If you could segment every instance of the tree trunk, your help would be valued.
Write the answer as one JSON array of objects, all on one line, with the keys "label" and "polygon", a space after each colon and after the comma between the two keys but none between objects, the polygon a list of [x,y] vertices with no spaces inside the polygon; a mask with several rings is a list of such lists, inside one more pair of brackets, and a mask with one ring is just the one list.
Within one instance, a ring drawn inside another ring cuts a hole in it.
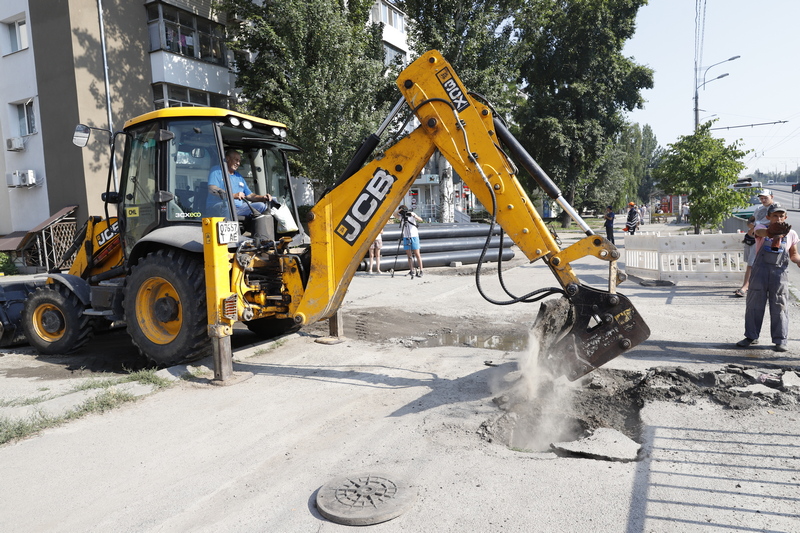
[{"label": "tree trunk", "polygon": [[439,194],[439,220],[443,223],[450,223],[454,222],[454,190],[452,165],[440,154],[438,154]]}]

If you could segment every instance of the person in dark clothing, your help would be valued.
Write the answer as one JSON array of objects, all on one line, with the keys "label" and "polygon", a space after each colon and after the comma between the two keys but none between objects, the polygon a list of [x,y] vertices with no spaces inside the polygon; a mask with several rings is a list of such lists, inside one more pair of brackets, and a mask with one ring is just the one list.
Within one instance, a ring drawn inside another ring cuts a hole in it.
[{"label": "person in dark clothing", "polygon": [[634,235],[634,234],[640,223],[639,213],[634,202],[629,202],[629,210],[626,223],[626,228],[630,235]]},{"label": "person in dark clothing", "polygon": [[613,226],[615,215],[612,206],[609,205],[606,212],[604,216],[604,224],[606,231],[607,236],[607,240],[613,244],[615,243],[614,239]]}]

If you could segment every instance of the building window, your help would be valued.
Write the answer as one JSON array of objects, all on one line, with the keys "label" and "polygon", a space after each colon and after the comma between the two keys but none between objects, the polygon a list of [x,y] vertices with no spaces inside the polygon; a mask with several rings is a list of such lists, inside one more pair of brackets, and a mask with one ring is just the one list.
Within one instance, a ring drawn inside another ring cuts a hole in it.
[{"label": "building window", "polygon": [[201,60],[220,65],[225,65],[224,26],[166,4],[154,3],[147,6],[148,21],[150,40],[150,51],[164,50]]},{"label": "building window", "polygon": [[37,131],[33,103],[33,99],[29,99],[26,103],[16,104],[19,129],[19,135],[23,136],[35,134]]},{"label": "building window", "polygon": [[10,53],[16,52],[20,50],[28,48],[28,32],[25,18],[14,22],[8,23],[7,26],[9,38],[10,49]]},{"label": "building window", "polygon": [[171,84],[163,83],[158,83],[153,85],[155,109],[161,109],[167,107],[204,106],[218,107],[227,109],[230,108],[230,98],[224,95],[217,94]]},{"label": "building window", "polygon": [[390,65],[396,62],[398,62],[405,67],[406,64],[407,55],[404,51],[385,42],[384,41],[385,63],[386,65]]},{"label": "building window", "polygon": [[404,14],[386,3],[381,3],[380,10],[381,8],[381,22],[396,29],[402,33],[405,33],[405,27]]}]

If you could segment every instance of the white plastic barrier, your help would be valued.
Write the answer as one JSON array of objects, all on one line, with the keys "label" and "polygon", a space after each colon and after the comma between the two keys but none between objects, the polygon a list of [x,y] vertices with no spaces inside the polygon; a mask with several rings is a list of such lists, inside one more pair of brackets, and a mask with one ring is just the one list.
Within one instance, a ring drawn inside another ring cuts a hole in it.
[{"label": "white plastic barrier", "polygon": [[684,280],[721,282],[726,281],[741,283],[747,265],[743,259],[743,235],[738,233],[687,235],[666,235],[652,234],[629,235],[625,237],[625,270],[630,275],[650,279],[676,281]]}]

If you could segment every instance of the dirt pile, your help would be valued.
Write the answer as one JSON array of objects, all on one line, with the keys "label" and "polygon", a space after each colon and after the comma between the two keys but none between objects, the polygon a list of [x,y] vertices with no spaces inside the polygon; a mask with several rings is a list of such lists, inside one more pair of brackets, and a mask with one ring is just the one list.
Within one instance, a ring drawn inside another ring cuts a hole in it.
[{"label": "dirt pile", "polygon": [[497,442],[516,450],[531,452],[548,451],[553,442],[575,440],[589,436],[598,428],[613,428],[640,443],[642,426],[639,413],[646,402],[662,401],[693,404],[705,397],[727,409],[738,410],[772,408],[800,412],[800,390],[797,371],[789,367],[761,368],[732,364],[715,371],[693,372],[681,367],[657,367],[643,373],[600,368],[574,384],[562,378],[556,380],[539,378],[533,380],[522,371],[513,372],[506,378],[507,388],[493,399],[501,413],[479,426],[478,434],[488,442]]}]

